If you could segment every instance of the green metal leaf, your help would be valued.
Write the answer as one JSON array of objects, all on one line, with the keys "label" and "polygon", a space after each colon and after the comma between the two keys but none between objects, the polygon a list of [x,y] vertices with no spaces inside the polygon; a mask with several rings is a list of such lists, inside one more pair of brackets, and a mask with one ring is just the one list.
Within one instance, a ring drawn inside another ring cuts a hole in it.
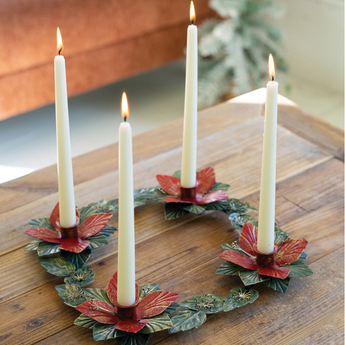
[{"label": "green metal leaf", "polygon": [[233,226],[238,232],[240,234],[245,223],[252,223],[256,220],[251,216],[246,214],[233,213],[231,214],[230,214],[229,218]]},{"label": "green metal leaf", "polygon": [[91,254],[91,250],[90,249],[86,249],[80,253],[69,252],[67,251],[61,250],[61,253],[62,257],[69,261],[71,261],[76,267],[78,269],[84,266],[84,265],[87,261],[89,258]]},{"label": "green metal leaf", "polygon": [[289,237],[286,232],[282,230],[275,225],[275,244],[279,245],[278,246],[282,244],[285,240],[289,239]]},{"label": "green metal leaf", "polygon": [[122,336],[116,339],[122,345],[145,345],[147,344],[149,340],[150,334],[132,333],[126,332],[125,335]]},{"label": "green metal leaf", "polygon": [[146,194],[147,199],[154,200],[159,202],[166,203],[165,198],[168,194],[161,189],[160,186],[156,186],[158,187],[153,187],[151,191]]},{"label": "green metal leaf", "polygon": [[38,259],[42,266],[50,273],[56,276],[61,276],[65,277],[70,275],[76,268],[74,264],[71,262],[59,257],[55,257],[53,258],[40,258]]},{"label": "green metal leaf", "polygon": [[112,211],[110,206],[113,204],[103,199],[96,202],[88,204],[93,207],[95,211],[94,213],[109,213]]},{"label": "green metal leaf", "polygon": [[230,207],[232,211],[232,213],[236,213],[243,214],[255,211],[257,211],[258,210],[249,204],[250,203],[242,202],[241,200],[232,198],[229,198],[228,201]]},{"label": "green metal leaf", "polygon": [[189,213],[189,212],[180,207],[180,203],[166,203],[165,208],[165,216],[166,220],[176,219],[185,215]]},{"label": "green metal leaf", "polygon": [[60,297],[64,300],[65,304],[70,305],[68,306],[76,307],[87,300],[85,294],[84,290],[78,285],[74,284],[70,285],[71,284],[63,284],[55,287],[58,292]]},{"label": "green metal leaf", "polygon": [[158,315],[154,317],[149,318],[149,322],[147,324],[139,333],[146,334],[152,333],[156,332],[171,328],[173,324],[170,318],[167,313],[163,313]]},{"label": "green metal leaf", "polygon": [[33,227],[42,227],[47,228],[53,231],[57,232],[57,231],[53,226],[51,223],[49,218],[39,218],[37,219],[33,219],[29,220],[29,224]]},{"label": "green metal leaf", "polygon": [[172,176],[176,177],[180,179],[181,179],[181,170],[176,170],[178,171],[174,172]]},{"label": "green metal leaf", "polygon": [[114,328],[114,324],[102,324],[97,322],[93,327],[93,337],[95,341],[98,341],[112,339],[124,336],[126,332],[118,330]]},{"label": "green metal leaf", "polygon": [[140,206],[145,204],[148,198],[148,196],[155,192],[156,189],[154,188],[141,188],[134,191],[134,207]]},{"label": "green metal leaf", "polygon": [[159,291],[160,289],[158,284],[152,283],[154,284],[149,284],[140,286],[139,289],[139,297],[140,301],[142,299],[149,294],[154,291]]},{"label": "green metal leaf", "polygon": [[103,236],[108,237],[118,231],[117,228],[116,228],[112,226],[107,224],[99,233],[100,234],[105,235]]},{"label": "green metal leaf", "polygon": [[265,285],[279,292],[284,293],[287,291],[290,280],[290,278],[288,277],[283,280],[281,279],[270,277],[269,280],[265,281],[264,282]]},{"label": "green metal leaf", "polygon": [[231,250],[240,254],[248,256],[246,252],[242,250],[241,246],[239,245],[237,241],[232,242],[234,243],[228,244],[222,244],[221,246],[224,252],[225,251]]},{"label": "green metal leaf", "polygon": [[106,289],[92,288],[88,288],[86,289],[85,290],[85,294],[86,300],[97,299],[105,302],[111,305],[112,305],[111,301],[110,301],[106,292]]},{"label": "green metal leaf", "polygon": [[108,201],[107,205],[108,211],[109,212],[116,212],[118,211],[118,207],[119,203],[118,204],[118,199],[115,199]]},{"label": "green metal leaf", "polygon": [[217,313],[223,309],[223,298],[217,295],[213,294],[206,294],[208,295],[198,296],[194,296],[183,301],[179,304],[183,307],[186,307],[193,310],[200,311],[201,311],[207,314]]},{"label": "green metal leaf", "polygon": [[95,272],[93,270],[91,266],[83,266],[83,267],[70,273],[70,276],[65,278],[64,281],[67,284],[76,284],[82,287],[87,285],[93,282],[95,276]]},{"label": "green metal leaf", "polygon": [[230,244],[221,244],[221,246],[224,252],[225,251],[232,250],[232,246],[234,245]]},{"label": "green metal leaf", "polygon": [[230,275],[238,275],[239,271],[243,270],[243,268],[242,267],[231,262],[226,261],[218,268],[216,272],[217,274]]},{"label": "green metal leaf", "polygon": [[37,252],[39,256],[43,256],[53,254],[60,252],[60,244],[58,243],[51,243],[43,241],[38,246]]},{"label": "green metal leaf", "polygon": [[297,263],[297,260],[296,262],[285,266],[290,268],[290,271],[288,276],[289,278],[300,277],[309,276],[313,274],[312,270],[304,263],[303,262]]},{"label": "green metal leaf", "polygon": [[291,264],[298,264],[303,262],[307,259],[308,255],[307,253],[303,252],[300,256],[298,260]]},{"label": "green metal leaf", "polygon": [[40,243],[43,242],[43,241],[39,239],[36,239],[32,241],[24,248],[27,250],[37,250]]},{"label": "green metal leaf", "polygon": [[222,199],[224,200],[220,200],[207,204],[206,206],[206,210],[218,210],[224,212],[224,213],[229,215],[230,213],[230,208],[228,203],[226,199]]},{"label": "green metal leaf", "polygon": [[80,220],[79,222],[79,226],[90,216],[95,213],[95,209],[92,205],[88,205],[88,206],[83,207],[79,209],[78,208]]},{"label": "green metal leaf", "polygon": [[265,281],[267,281],[269,278],[265,276],[259,275],[257,270],[244,270],[239,272],[239,275],[242,281],[246,286],[256,284]]},{"label": "green metal leaf", "polygon": [[259,293],[255,290],[242,287],[237,287],[231,290],[230,289],[229,295],[225,298],[224,303],[224,312],[227,312],[233,310],[233,309],[241,307],[247,304],[252,303],[259,297]]},{"label": "green metal leaf", "polygon": [[200,205],[192,203],[193,204],[181,203],[179,204],[181,205],[180,207],[185,210],[191,213],[198,215],[204,212],[207,206],[205,205]]},{"label": "green metal leaf", "polygon": [[178,303],[174,302],[164,311],[164,312],[168,314],[169,315],[171,314],[180,308],[180,305]]},{"label": "green metal leaf", "polygon": [[94,325],[98,324],[101,325],[100,323],[93,319],[83,314],[81,314],[74,322],[75,325],[86,328],[91,329],[92,329]]},{"label": "green metal leaf", "polygon": [[173,327],[168,330],[169,333],[176,333],[181,331],[185,331],[193,328],[197,328],[201,326],[206,320],[206,315],[204,312],[200,311],[195,311],[187,309],[178,312],[177,313],[171,320],[173,324]]},{"label": "green metal leaf", "polygon": [[93,214],[98,213],[104,213],[113,212],[112,201],[108,202],[103,199],[96,202],[91,203],[88,205],[79,209],[78,209],[80,217],[80,220],[79,224],[81,225],[86,219],[87,218]]},{"label": "green metal leaf", "polygon": [[85,239],[90,242],[90,244],[88,248],[94,249],[108,244],[108,242],[106,238],[103,234],[99,233],[91,237]]},{"label": "green metal leaf", "polygon": [[213,187],[207,192],[209,193],[214,191],[221,190],[225,192],[230,188],[230,185],[228,184],[217,182],[213,185]]}]

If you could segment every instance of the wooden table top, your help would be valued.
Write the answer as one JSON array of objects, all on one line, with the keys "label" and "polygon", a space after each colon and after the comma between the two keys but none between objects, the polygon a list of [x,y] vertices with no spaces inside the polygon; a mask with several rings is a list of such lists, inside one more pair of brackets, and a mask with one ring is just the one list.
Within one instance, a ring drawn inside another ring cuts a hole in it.
[{"label": "wooden table top", "polygon": [[[276,222],[293,238],[306,238],[309,242],[307,263],[314,272],[313,276],[292,279],[286,295],[276,292],[261,284],[257,286],[260,296],[254,303],[226,313],[222,312],[209,316],[205,324],[197,329],[170,335],[165,331],[152,335],[149,344],[342,344],[343,338],[343,132],[304,112],[294,104],[282,98],[279,109],[277,169]],[[64,304],[54,288],[63,282],[63,278],[50,275],[38,262],[36,252],[23,249],[33,239],[23,233],[29,227],[28,220],[33,218],[48,217],[58,200],[56,165],[1,185],[0,258],[1,275],[0,284],[0,344],[94,344],[91,330],[72,325],[80,313]],[[212,293],[225,297],[231,289],[242,284],[239,278],[214,274],[223,261],[218,256],[222,251],[220,244],[233,242],[239,236],[224,213],[210,212],[199,216],[189,215],[181,219],[168,221],[164,219],[163,204],[151,201],[135,209],[136,239],[136,277],[139,284],[158,283],[162,289],[179,293],[178,302],[188,297]],[[198,169],[213,165],[218,180],[231,185],[228,196],[241,199],[258,208],[262,148],[264,99],[260,90],[200,112],[198,132]],[[134,188],[156,186],[155,174],[171,174],[180,168],[182,133],[182,119],[134,137]],[[82,206],[101,199],[111,200],[118,197],[117,143],[74,159],[75,192],[77,205]],[[109,237],[109,245],[93,250],[89,263],[96,272],[95,282],[89,287],[104,288],[117,268],[117,233]],[[116,213],[109,224],[117,226]]]}]

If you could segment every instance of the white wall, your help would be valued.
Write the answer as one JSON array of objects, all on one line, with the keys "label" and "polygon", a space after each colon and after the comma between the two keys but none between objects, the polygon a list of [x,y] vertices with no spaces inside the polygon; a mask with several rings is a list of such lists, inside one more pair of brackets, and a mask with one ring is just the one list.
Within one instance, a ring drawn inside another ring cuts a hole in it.
[{"label": "white wall", "polygon": [[274,21],[274,25],[283,31],[284,37],[284,49],[286,58],[289,65],[289,74],[299,76],[305,80],[322,85],[324,87],[343,94],[344,86],[344,0],[274,0],[279,4],[283,5],[286,9],[285,14],[282,18]]}]

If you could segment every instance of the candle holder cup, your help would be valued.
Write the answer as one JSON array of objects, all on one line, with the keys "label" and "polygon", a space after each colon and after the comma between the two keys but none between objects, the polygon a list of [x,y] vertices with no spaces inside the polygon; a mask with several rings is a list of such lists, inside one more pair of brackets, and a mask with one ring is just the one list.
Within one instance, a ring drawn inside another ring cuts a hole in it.
[{"label": "candle holder cup", "polygon": [[77,239],[78,237],[78,229],[77,231],[78,226],[77,224],[71,227],[65,227],[59,226],[59,232],[61,236],[62,239]]},{"label": "candle holder cup", "polygon": [[274,257],[277,251],[277,247],[275,245],[275,249],[271,253],[265,254],[267,253],[262,253],[258,251],[256,245],[255,247],[256,257],[256,261],[258,265],[258,266],[268,268],[273,266],[274,264]]},{"label": "candle holder cup", "polygon": [[180,196],[181,200],[184,200],[192,202],[196,202],[196,187],[188,188],[187,188],[180,186]]}]

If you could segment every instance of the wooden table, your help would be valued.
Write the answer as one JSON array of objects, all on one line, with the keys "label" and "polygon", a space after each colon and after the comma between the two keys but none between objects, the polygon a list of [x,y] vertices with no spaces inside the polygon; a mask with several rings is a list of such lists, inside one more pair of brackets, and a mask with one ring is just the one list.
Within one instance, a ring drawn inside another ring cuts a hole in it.
[{"label": "wooden table", "polygon": [[[343,132],[304,112],[286,99],[281,99],[278,132],[276,218],[278,225],[288,232],[292,238],[304,238],[309,241],[307,262],[314,272],[314,276],[292,279],[288,292],[284,295],[259,285],[260,298],[252,304],[230,312],[211,315],[202,327],[186,332],[170,335],[165,331],[152,335],[151,344],[343,344],[343,162]],[[93,344],[92,331],[72,325],[79,312],[65,305],[55,290],[56,285],[63,283],[63,279],[49,275],[39,263],[35,252],[23,250],[31,238],[23,233],[28,227],[28,219],[49,216],[58,199],[56,170],[55,166],[33,173],[20,179],[1,185],[0,298],[0,344]],[[242,285],[239,278],[214,274],[223,260],[219,259],[222,243],[229,243],[238,238],[226,215],[216,212],[169,221],[164,220],[163,204],[148,202],[135,210],[136,224],[136,277],[139,284],[155,282],[165,289],[179,293],[178,302],[191,295],[214,293],[225,297],[231,288]],[[200,112],[198,135],[198,167],[214,166],[218,181],[231,184],[228,196],[243,199],[258,208],[263,127],[263,99],[261,90]],[[134,137],[134,188],[156,186],[155,174],[170,174],[180,168],[182,129],[182,119]],[[77,204],[81,206],[100,199],[112,199],[118,197],[117,144],[74,158],[75,189]],[[89,262],[96,272],[95,282],[90,286],[104,288],[117,267],[117,234],[111,236],[109,245],[94,250]],[[115,214],[110,224],[117,226]]]}]

